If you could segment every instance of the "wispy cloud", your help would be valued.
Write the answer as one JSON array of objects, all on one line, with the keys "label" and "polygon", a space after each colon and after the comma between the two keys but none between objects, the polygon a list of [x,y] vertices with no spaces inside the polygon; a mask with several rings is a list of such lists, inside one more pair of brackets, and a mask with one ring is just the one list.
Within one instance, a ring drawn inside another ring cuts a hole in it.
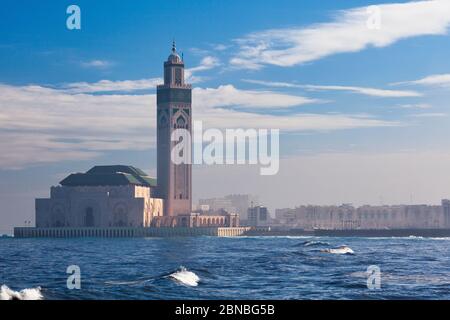
[{"label": "wispy cloud", "polygon": [[201,76],[196,76],[195,73],[201,72],[213,69],[221,65],[219,59],[213,56],[205,56],[200,62],[198,66],[191,68],[185,70],[185,73],[186,81],[192,83],[197,83],[202,82],[205,78]]},{"label": "wispy cloud", "polygon": [[251,80],[245,79],[244,82],[262,85],[271,87],[290,88],[299,88],[311,91],[346,91],[364,95],[372,96],[377,97],[396,98],[407,97],[417,97],[422,96],[422,94],[414,91],[408,90],[390,90],[374,88],[351,86],[325,85],[305,85],[282,82],[274,82],[255,80]]},{"label": "wispy cloud", "polygon": [[107,80],[103,80],[96,82],[92,83],[84,82],[70,83],[63,86],[63,87],[67,92],[76,93],[83,93],[106,92],[117,91],[124,92],[128,92],[132,91],[150,89],[155,88],[159,84],[163,82],[162,78],[152,78],[148,79],[132,80],[115,81]]},{"label": "wispy cloud", "polygon": [[317,60],[335,54],[361,51],[370,47],[385,47],[403,39],[428,35],[447,35],[450,24],[450,0],[431,0],[429,1],[416,1],[404,3],[376,5],[381,14],[380,28],[368,28],[367,22],[372,14],[368,7],[363,7],[339,11],[333,21],[325,23],[315,24],[308,27],[298,27],[267,30],[253,33],[236,40],[239,47],[238,53],[230,59],[230,65],[239,68],[258,69],[266,65],[273,65],[287,67]]},{"label": "wispy cloud", "polygon": [[422,78],[418,80],[399,82],[394,83],[391,85],[420,85],[429,86],[446,87],[450,87],[450,74],[435,74],[437,75],[432,75]]},{"label": "wispy cloud", "polygon": [[391,90],[372,88],[363,87],[343,86],[332,86],[310,85],[305,85],[304,88],[308,90],[315,90],[326,91],[330,90],[339,91],[347,91],[360,94],[377,97],[395,98],[410,97],[419,97],[423,94],[413,91],[405,90]]},{"label": "wispy cloud", "polygon": [[209,107],[222,107],[237,106],[249,108],[268,109],[273,109],[288,108],[305,104],[318,103],[319,100],[296,95],[278,93],[271,91],[263,91],[241,90],[236,88],[232,85],[222,85],[216,88],[198,88],[194,89],[194,93],[202,105]]},{"label": "wispy cloud", "polygon": [[192,73],[209,70],[214,68],[220,65],[220,62],[218,58],[211,56],[207,56],[203,58],[202,59],[199,65],[195,67],[187,69],[188,73]]},{"label": "wispy cloud", "polygon": [[214,44],[213,47],[214,50],[217,51],[223,51],[228,49],[229,47],[230,49],[230,45],[220,44]]},{"label": "wispy cloud", "polygon": [[[95,93],[118,92],[129,92],[141,90],[147,90],[156,88],[157,85],[163,83],[163,79],[158,77],[153,78],[132,80],[118,80],[114,81],[110,80],[102,80],[95,82],[80,82],[64,84],[60,87],[69,93]],[[186,81],[192,83],[200,83],[204,78],[194,75],[197,73],[215,68],[221,64],[217,58],[211,56],[207,56],[203,58],[198,66],[185,70]]]},{"label": "wispy cloud", "polygon": [[114,63],[110,61],[95,59],[97,60],[83,61],[81,62],[81,66],[87,68],[105,69],[110,67],[114,65]]}]

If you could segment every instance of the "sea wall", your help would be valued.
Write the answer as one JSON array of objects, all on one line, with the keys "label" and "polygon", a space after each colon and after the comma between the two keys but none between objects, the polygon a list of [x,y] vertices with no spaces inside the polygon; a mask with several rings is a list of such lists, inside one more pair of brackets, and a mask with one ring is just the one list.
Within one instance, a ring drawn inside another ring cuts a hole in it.
[{"label": "sea wall", "polygon": [[140,227],[138,228],[128,227],[94,228],[44,228],[22,227],[16,227],[14,230],[14,237],[19,238],[78,238],[93,237],[106,238],[137,237],[168,237],[191,236],[208,236],[231,237],[244,235],[251,228],[247,227],[211,227],[203,228],[163,227],[155,228],[151,227],[147,228]]}]

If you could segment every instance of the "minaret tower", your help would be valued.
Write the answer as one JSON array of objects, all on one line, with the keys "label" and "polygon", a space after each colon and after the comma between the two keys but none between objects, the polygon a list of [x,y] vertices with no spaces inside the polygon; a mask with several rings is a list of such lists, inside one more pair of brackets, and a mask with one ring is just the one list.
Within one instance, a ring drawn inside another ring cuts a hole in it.
[{"label": "minaret tower", "polygon": [[164,199],[164,216],[175,216],[181,214],[190,214],[192,207],[192,169],[191,164],[174,164],[171,160],[171,151],[177,142],[171,142],[171,133],[176,129],[182,128],[188,130],[191,134],[192,123],[191,119],[192,115],[191,103],[192,99],[192,90],[191,85],[185,84],[184,73],[184,62],[177,53],[174,40],[172,48],[172,51],[164,65],[164,84],[157,87],[157,175],[158,193],[160,197]]}]

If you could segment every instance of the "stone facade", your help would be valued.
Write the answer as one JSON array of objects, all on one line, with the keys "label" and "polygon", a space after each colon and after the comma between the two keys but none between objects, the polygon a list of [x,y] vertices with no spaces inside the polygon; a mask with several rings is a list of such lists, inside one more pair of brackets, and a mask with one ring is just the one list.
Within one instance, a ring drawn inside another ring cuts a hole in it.
[{"label": "stone facade", "polygon": [[174,227],[143,228],[139,227],[101,228],[69,228],[65,227],[53,228],[43,228],[18,227],[14,228],[15,238],[77,238],[92,237],[111,238],[134,237],[168,237],[203,236],[211,236],[226,237],[241,236],[247,234],[251,228],[247,227],[212,227],[196,228]]},{"label": "stone facade", "polygon": [[191,214],[172,216],[165,216],[156,218],[152,220],[151,227],[177,227],[198,228],[221,227],[240,227],[239,220],[239,215],[232,213],[226,213],[218,215],[208,215],[197,213],[191,213]]},{"label": "stone facade", "polygon": [[[175,164],[172,160],[171,155],[174,148],[178,141],[171,141],[172,133],[179,128],[191,133],[192,129],[192,110],[191,106],[192,96],[192,89],[190,85],[185,83],[184,74],[184,62],[177,53],[174,44],[170,55],[164,65],[164,84],[157,86],[157,163],[158,193],[159,197],[163,198],[165,203],[164,212],[164,216],[175,216],[181,214],[190,214],[192,211],[192,165],[188,163]],[[185,155],[188,159],[187,149]]]},{"label": "stone facade", "polygon": [[36,228],[78,227],[102,228],[113,227],[142,227],[149,226],[154,218],[163,215],[163,200],[153,196],[156,185],[156,180],[149,177],[140,169],[129,166],[117,165],[113,166],[97,166],[84,173],[76,173],[70,175],[61,181],[59,186],[51,187],[49,199],[36,199]]},{"label": "stone facade", "polygon": [[130,227],[149,226],[153,218],[163,215],[163,203],[162,199],[152,198],[150,188],[141,186],[128,185],[126,186],[79,186],[73,187],[59,186],[51,188],[51,195],[49,199],[36,199],[36,227],[40,228],[57,227]]}]

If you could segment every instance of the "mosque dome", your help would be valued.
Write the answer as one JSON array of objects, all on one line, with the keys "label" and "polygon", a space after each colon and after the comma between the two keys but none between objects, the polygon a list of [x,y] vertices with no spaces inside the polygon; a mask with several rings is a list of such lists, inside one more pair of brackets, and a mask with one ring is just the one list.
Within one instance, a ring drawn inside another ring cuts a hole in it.
[{"label": "mosque dome", "polygon": [[177,53],[171,53],[168,58],[168,62],[169,61],[173,63],[179,63],[181,62],[181,58],[180,57]]}]

